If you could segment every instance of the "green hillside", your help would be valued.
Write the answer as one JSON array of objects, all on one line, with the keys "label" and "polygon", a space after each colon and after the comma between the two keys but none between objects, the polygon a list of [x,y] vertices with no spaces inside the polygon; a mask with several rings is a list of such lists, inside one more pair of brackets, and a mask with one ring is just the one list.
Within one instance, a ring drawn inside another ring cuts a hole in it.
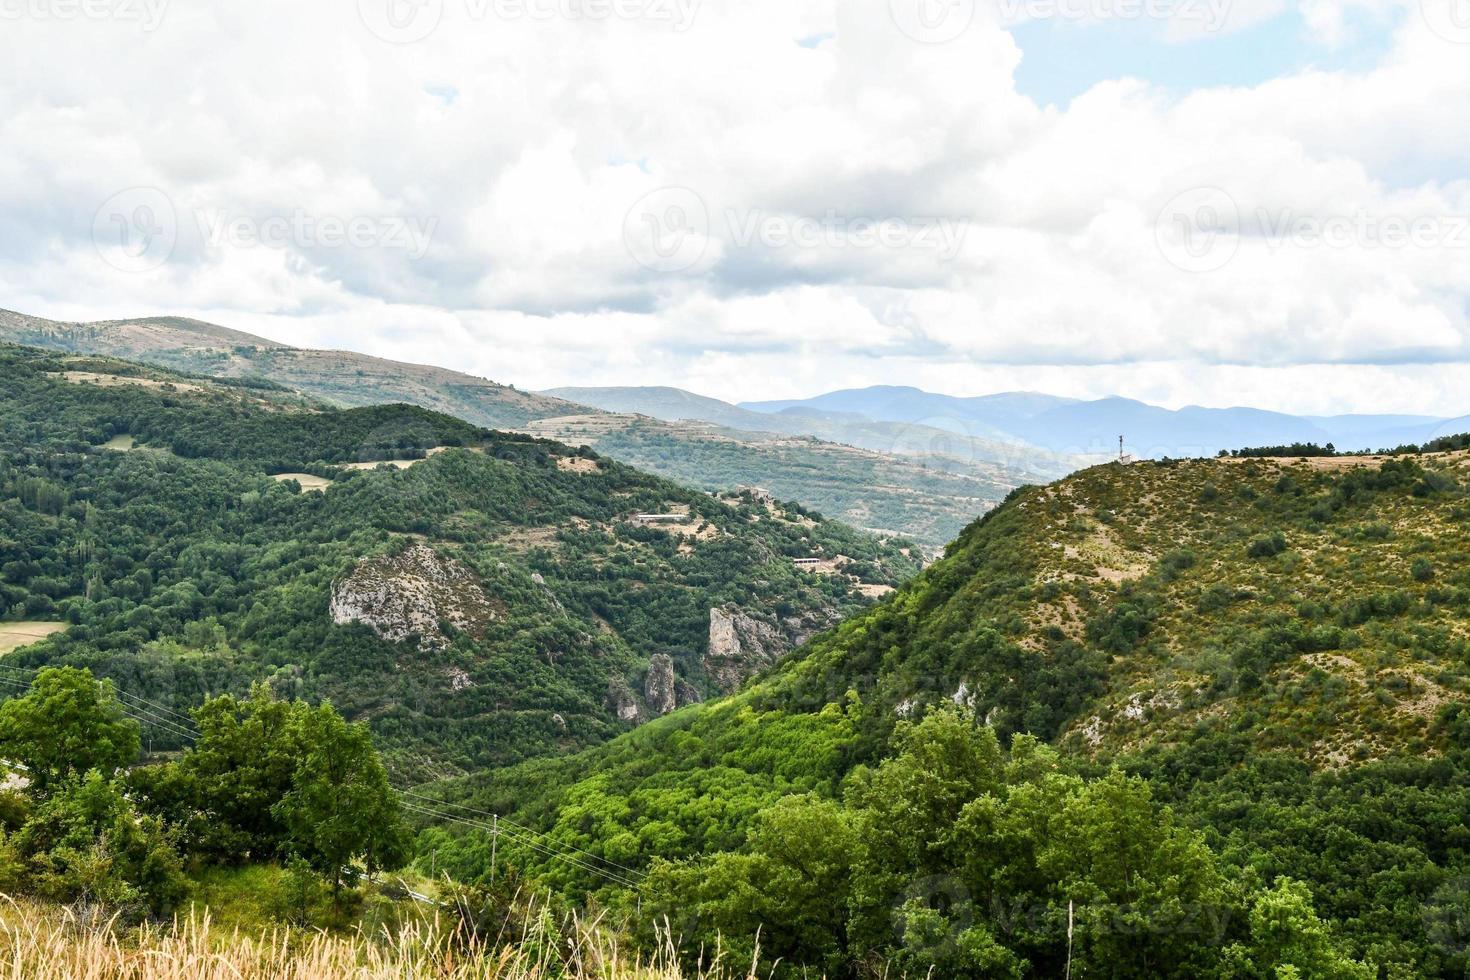
[{"label": "green hillside", "polygon": [[405,403],[449,414],[478,425],[509,429],[535,418],[583,410],[558,399],[527,393],[489,380],[433,366],[404,363],[352,352],[297,348],[248,333],[182,317],[162,317],[77,323],[54,321],[0,309],[0,341],[72,353],[102,355],[144,362],[176,371],[219,378],[264,378],[341,407],[360,407],[389,403]]},{"label": "green hillside", "polygon": [[694,487],[710,490],[752,485],[811,507],[848,524],[882,534],[902,534],[936,554],[967,525],[1027,478],[1026,474],[994,463],[930,456],[921,458],[877,452],[805,437],[731,430],[698,423],[664,422],[640,416],[602,415],[543,419],[526,424],[526,432],[578,445],[584,444],[626,463]]},{"label": "green hillside", "polygon": [[575,445],[587,445],[628,465],[700,489],[725,491],[741,486],[758,486],[849,524],[891,536],[897,534],[936,550],[1021,483],[1060,476],[1077,465],[1071,458],[994,443],[979,443],[923,426],[855,421],[841,424],[761,415],[726,406],[735,417],[761,422],[760,431],[665,422],[642,416],[616,415],[443,368],[386,360],[354,352],[301,349],[224,327],[175,316],[68,324],[0,310],[0,340],[76,354],[104,355],[144,362],[194,376],[272,383],[339,408],[404,403],[448,414],[480,426],[525,432]]},{"label": "green hillside", "polygon": [[[425,779],[592,745],[676,707],[728,690],[796,644],[870,602],[917,569],[917,555],[900,540],[886,543],[778,503],[748,496],[718,499],[548,441],[491,431],[407,405],[322,411],[269,384],[202,381],[119,361],[0,347],[0,634],[7,667],[86,666],[126,691],[180,710],[264,679],[284,695],[330,699],[348,716],[370,720],[399,779]],[[145,748],[177,747],[166,727],[144,728]]]},{"label": "green hillside", "polygon": [[[513,859],[569,892],[666,911],[681,923],[690,948],[764,927],[765,954],[847,975],[874,961],[945,976],[1059,976],[1066,965],[1068,906],[1075,918],[1074,976],[1464,976],[1470,917],[1470,725],[1465,711],[1470,629],[1470,455],[1454,453],[1385,459],[1219,460],[1099,466],[1047,487],[1026,488],[967,530],[941,560],[887,601],[820,637],[737,697],[686,709],[574,759],[548,760],[437,788],[438,798],[510,816],[594,857],[592,870],[510,846]],[[426,832],[439,858],[467,878],[484,872],[484,836]],[[596,872],[611,867],[637,879],[635,889],[609,883]]]}]

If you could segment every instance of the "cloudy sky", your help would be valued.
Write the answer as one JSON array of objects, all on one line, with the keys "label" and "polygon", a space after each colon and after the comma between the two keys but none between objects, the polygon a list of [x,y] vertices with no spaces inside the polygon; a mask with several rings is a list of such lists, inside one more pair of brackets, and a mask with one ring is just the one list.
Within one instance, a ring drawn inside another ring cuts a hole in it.
[{"label": "cloudy sky", "polygon": [[1119,393],[1172,406],[1249,404],[1301,412],[1470,413],[1470,0],[190,0],[0,0],[0,306],[68,320],[185,313],[302,346],[342,347],[458,368],[531,389],[566,384],[671,384],[734,400],[802,396],[840,387],[890,382],[967,395],[1021,388],[1084,396]]}]

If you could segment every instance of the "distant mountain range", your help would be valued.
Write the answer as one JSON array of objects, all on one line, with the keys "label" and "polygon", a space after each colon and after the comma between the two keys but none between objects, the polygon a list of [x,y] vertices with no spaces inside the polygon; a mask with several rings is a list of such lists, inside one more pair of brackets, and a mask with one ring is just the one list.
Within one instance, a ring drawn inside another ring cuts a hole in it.
[{"label": "distant mountain range", "polygon": [[547,390],[543,395],[619,413],[635,413],[670,422],[699,421],[747,432],[766,432],[809,437],[873,451],[927,459],[930,465],[951,469],[957,463],[993,462],[1043,480],[1058,478],[1089,461],[1020,444],[1019,440],[966,431],[960,427],[931,424],[925,416],[879,415],[860,412],[791,409],[771,412],[755,407],[733,404],[673,387],[566,387]]},{"label": "distant mountain range", "polygon": [[909,387],[881,386],[837,391],[806,399],[741,403],[738,408],[788,420],[862,419],[917,425],[949,431],[968,439],[1021,443],[1060,454],[1116,453],[1120,434],[1131,454],[1149,457],[1184,457],[1212,455],[1222,449],[1311,442],[1349,451],[1388,448],[1470,430],[1470,417],[1446,418],[1410,415],[1298,416],[1244,407],[1218,409],[1193,406],[1172,410],[1117,396],[1087,401],[1028,392],[1005,393],[975,397],[953,397]]}]

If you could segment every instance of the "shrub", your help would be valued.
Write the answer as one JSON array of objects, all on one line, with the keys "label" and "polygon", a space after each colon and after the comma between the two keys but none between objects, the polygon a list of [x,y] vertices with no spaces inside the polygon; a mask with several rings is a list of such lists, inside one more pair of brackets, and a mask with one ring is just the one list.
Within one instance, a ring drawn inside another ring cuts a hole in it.
[{"label": "shrub", "polygon": [[1269,535],[1265,535],[1252,540],[1247,549],[1248,556],[1254,559],[1273,557],[1280,554],[1286,550],[1287,544],[1284,535],[1278,531]]}]

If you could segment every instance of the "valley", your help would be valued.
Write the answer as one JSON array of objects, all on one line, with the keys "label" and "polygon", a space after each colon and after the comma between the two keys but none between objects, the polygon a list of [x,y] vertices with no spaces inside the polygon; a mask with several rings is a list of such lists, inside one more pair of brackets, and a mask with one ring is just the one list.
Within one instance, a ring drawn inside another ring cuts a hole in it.
[{"label": "valley", "polygon": [[[895,586],[921,566],[917,545],[869,536],[749,494],[714,497],[651,477],[591,453],[521,435],[500,434],[406,405],[341,411],[302,403],[294,392],[179,379],[160,369],[11,348],[3,353],[5,533],[0,542],[0,602],[15,621],[60,620],[61,633],[12,623],[6,635],[31,644],[6,659],[20,668],[62,663],[88,667],[180,712],[212,693],[266,681],[283,693],[330,698],[353,717],[372,718],[390,760],[405,778],[447,774],[595,744],[630,725],[737,686],[747,675],[871,601],[872,588]],[[730,613],[760,628],[761,646],[721,649],[717,670],[708,656],[713,623]],[[836,575],[804,572],[794,560],[814,556],[841,561]],[[677,526],[639,525],[634,514],[681,513]],[[82,368],[119,379],[107,386],[64,379]]]},{"label": "valley", "polygon": [[[1203,460],[1096,466],[1052,485],[1023,489],[951,544],[946,556],[884,603],[815,640],[732,699],[691,708],[575,758],[539,762],[441,786],[436,797],[511,816],[567,844],[646,874],[640,900],[681,915],[695,943],[765,925],[766,954],[835,968],[860,936],[918,973],[982,976],[989,968],[1059,970],[1067,903],[1085,902],[1090,916],[1157,915],[1179,903],[1223,917],[1227,938],[1255,919],[1254,903],[1299,903],[1306,894],[1344,946],[1312,976],[1437,975],[1459,969],[1463,947],[1443,943],[1464,866],[1462,809],[1470,802],[1463,714],[1470,677],[1470,571],[1466,556],[1470,455],[1458,452],[1319,462],[1295,458]],[[1169,961],[1168,975],[1214,975],[1229,938],[1173,949],[1168,937],[1126,949],[1094,917],[1088,957],[1144,976]],[[1109,885],[1087,846],[1066,835],[1095,820],[1098,845],[1163,877]],[[521,859],[572,893],[619,894],[591,873],[524,852]],[[484,837],[426,830],[459,874],[474,874]],[[1024,935],[1006,928],[1010,902],[1034,903],[1051,917]],[[1306,884],[1295,897],[1256,891],[1261,869]],[[1086,802],[1090,778],[1102,779],[1114,802]],[[732,899],[722,890],[745,878],[758,883],[749,898]],[[817,838],[844,842],[807,855],[798,848]],[[1202,864],[1144,867],[1193,853]],[[985,723],[978,743],[965,733],[966,718]],[[936,890],[946,898],[933,918],[923,909]],[[771,922],[825,923],[786,933]],[[724,800],[714,815],[694,801]]]},{"label": "valley", "polygon": [[[717,945],[759,975],[872,976],[1052,975],[1067,964],[1132,976],[1439,976],[1463,970],[1464,813],[1470,806],[1470,452],[1461,438],[1375,457],[1249,449],[1221,458],[1106,463],[1008,493],[929,562],[918,542],[858,531],[740,480],[752,465],[718,427],[596,412],[550,417],[504,433],[407,404],[343,409],[270,380],[203,377],[104,356],[0,347],[0,649],[9,699],[0,703],[0,746],[31,763],[0,790],[0,817],[21,848],[0,865],[22,888],[71,901],[90,867],[36,836],[52,808],[45,742],[24,741],[20,705],[60,685],[116,698],[116,776],[69,783],[55,801],[89,798],[107,814],[139,806],[127,858],[98,881],[158,911],[202,900],[258,930],[288,922],[351,929],[369,899],[406,926],[420,901],[445,902],[472,920],[527,921],[544,899],[578,948],[657,950],[673,976]],[[290,841],[316,754],[278,771],[265,759],[285,737],[343,739],[372,754],[357,801],[373,809],[378,844]],[[699,490],[644,473],[600,450],[677,456]],[[261,800],[278,802],[221,837],[203,812],[254,814]],[[848,448],[879,486],[895,458]],[[415,957],[449,956],[441,938],[425,932]],[[10,913],[43,930],[51,912],[40,906]],[[194,956],[182,937],[158,932],[146,940]],[[320,956],[378,956],[377,948],[321,947]],[[769,435],[770,460],[804,436]],[[366,881],[382,863],[408,884]],[[238,771],[266,781],[247,801]],[[318,855],[310,870],[288,863],[299,850]],[[932,472],[934,498],[957,491]]]}]

